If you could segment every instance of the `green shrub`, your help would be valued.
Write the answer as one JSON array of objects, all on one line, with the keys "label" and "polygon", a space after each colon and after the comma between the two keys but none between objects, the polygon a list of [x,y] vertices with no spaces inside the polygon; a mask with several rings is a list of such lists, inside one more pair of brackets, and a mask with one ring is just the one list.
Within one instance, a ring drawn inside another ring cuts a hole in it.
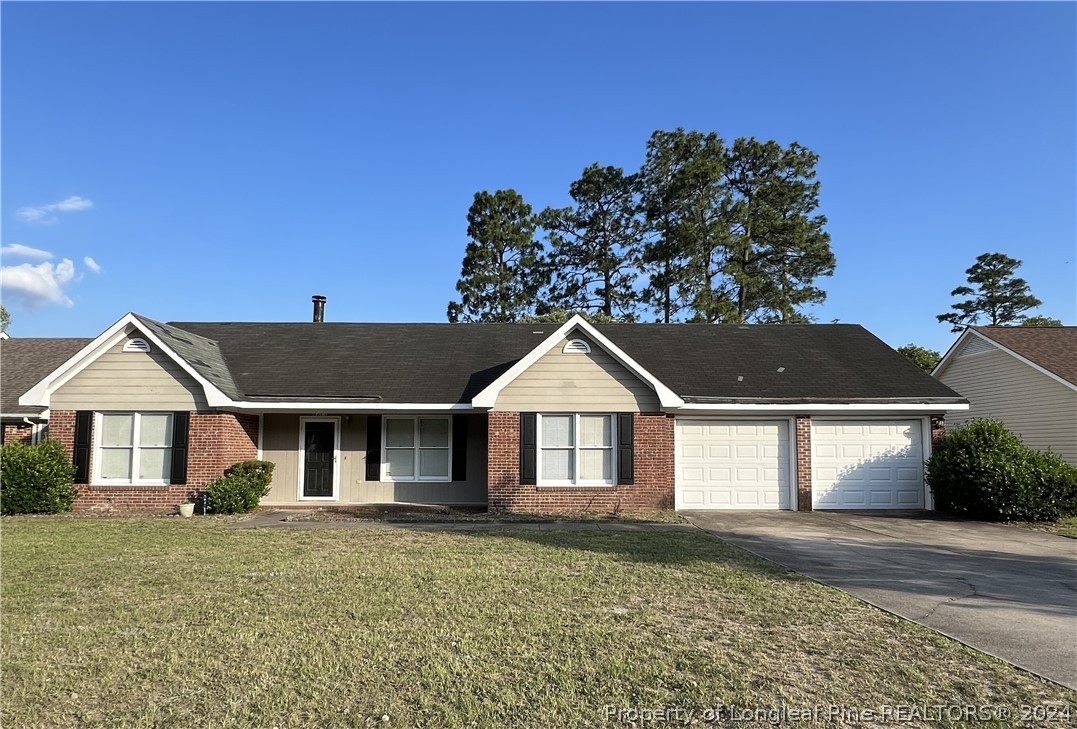
[{"label": "green shrub", "polygon": [[946,434],[927,464],[927,479],[938,509],[974,518],[998,520],[1053,520],[1077,514],[1077,468],[1066,463],[1055,453],[1034,451],[996,420],[975,420]]},{"label": "green shrub", "polygon": [[0,514],[51,514],[70,511],[77,493],[73,481],[75,470],[70,455],[61,443],[55,440],[46,440],[33,446],[18,442],[7,443],[0,447]]},{"label": "green shrub", "polygon": [[222,477],[217,479],[205,489],[207,512],[222,514],[242,513],[249,512],[257,506],[261,498],[269,493],[274,464],[266,461],[252,460],[237,463],[227,469]]}]

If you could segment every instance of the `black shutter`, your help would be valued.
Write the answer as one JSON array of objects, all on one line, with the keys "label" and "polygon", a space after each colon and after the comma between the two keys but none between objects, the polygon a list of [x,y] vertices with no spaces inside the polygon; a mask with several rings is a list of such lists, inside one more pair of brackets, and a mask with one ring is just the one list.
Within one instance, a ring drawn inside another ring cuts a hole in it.
[{"label": "black shutter", "polygon": [[451,481],[467,481],[467,455],[468,415],[453,415],[452,420],[452,468]]},{"label": "black shutter", "polygon": [[617,415],[618,455],[618,472],[617,483],[621,485],[634,485],[634,417],[632,413],[621,413]]},{"label": "black shutter", "polygon": [[187,481],[188,445],[190,412],[173,412],[172,457],[170,483],[174,485],[185,485]]},{"label": "black shutter", "polygon": [[90,484],[90,459],[92,450],[93,430],[93,413],[89,411],[77,411],[76,415],[73,448],[73,463],[76,469],[73,483],[80,484]]},{"label": "black shutter", "polygon": [[537,418],[535,413],[521,413],[520,418],[520,484],[525,485],[537,485]]},{"label": "black shutter", "polygon": [[374,482],[380,481],[381,463],[380,459],[381,453],[382,421],[382,415],[369,415],[367,419],[367,440],[365,481]]}]

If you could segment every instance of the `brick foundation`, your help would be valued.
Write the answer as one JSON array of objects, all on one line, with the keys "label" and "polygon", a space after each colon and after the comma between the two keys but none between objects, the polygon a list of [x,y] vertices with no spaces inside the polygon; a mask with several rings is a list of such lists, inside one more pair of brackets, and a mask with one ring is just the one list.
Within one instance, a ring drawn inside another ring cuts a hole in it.
[{"label": "brick foundation", "polygon": [[932,451],[937,447],[945,436],[946,432],[945,427],[945,415],[934,415],[930,417],[930,425],[931,429],[930,436],[930,440]]},{"label": "brick foundation", "polygon": [[672,508],[674,492],[674,418],[661,413],[634,414],[634,484],[596,487],[547,487],[520,484],[520,414],[516,412],[491,412],[488,416],[488,505],[490,510],[530,513],[588,512],[614,512]]},{"label": "brick foundation", "polygon": [[812,482],[811,417],[807,415],[796,415],[795,420],[795,449],[797,506],[798,511],[813,511]]},{"label": "brick foundation", "polygon": [[[208,484],[223,474],[224,470],[236,462],[257,458],[259,416],[222,412],[192,412],[190,421],[187,484],[171,486],[121,486],[81,485],[74,507],[75,512],[173,512],[177,505],[198,493]],[[51,437],[62,442],[70,453],[73,449],[75,421],[75,411],[53,411],[50,418],[49,431]]]}]

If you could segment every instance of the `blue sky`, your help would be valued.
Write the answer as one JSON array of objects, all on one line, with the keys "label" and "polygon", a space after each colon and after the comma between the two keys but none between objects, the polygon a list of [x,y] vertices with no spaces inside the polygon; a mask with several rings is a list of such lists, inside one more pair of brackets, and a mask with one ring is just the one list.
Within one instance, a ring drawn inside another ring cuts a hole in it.
[{"label": "blue sky", "polygon": [[2,229],[5,304],[13,313],[13,336],[93,336],[130,310],[163,320],[308,320],[312,293],[328,295],[327,319],[338,321],[444,321],[466,241],[466,211],[476,190],[514,187],[536,208],[567,204],[567,187],[592,162],[638,169],[651,131],[682,127],[803,144],[820,154],[821,204],[837,259],[836,275],[822,281],[830,299],[810,312],[822,321],[860,322],[895,347],[911,341],[942,350],[954,339],[936,319],[978,253],[997,250],[1025,261],[1021,273],[1044,304],[1040,312],[1077,324],[1077,4],[424,4],[6,3],[2,6]]}]

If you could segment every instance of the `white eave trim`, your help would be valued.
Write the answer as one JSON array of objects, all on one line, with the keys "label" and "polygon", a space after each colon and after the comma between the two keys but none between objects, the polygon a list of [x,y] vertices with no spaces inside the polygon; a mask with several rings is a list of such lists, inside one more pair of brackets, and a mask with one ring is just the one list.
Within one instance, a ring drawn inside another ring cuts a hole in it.
[{"label": "white eave trim", "polygon": [[967,328],[959,337],[932,371],[931,375],[939,380],[944,369],[956,354],[960,347],[970,336],[974,335],[1013,357],[1037,371],[1064,385],[1070,389],[1077,391],[1077,384],[1072,383],[1056,374],[1006,347],[990,337],[980,333],[971,328]]},{"label": "white eave trim", "polygon": [[885,412],[929,413],[967,411],[970,406],[966,403],[933,404],[927,403],[752,403],[748,404],[726,403],[715,404],[701,403],[689,403],[671,411],[676,413],[689,412],[696,414],[708,412],[786,412],[805,413],[828,412],[864,412],[868,411]]},{"label": "white eave trim", "polygon": [[684,405],[683,400],[613,343],[580,315],[574,315],[508,370],[474,397],[471,404],[475,409],[490,409],[495,407],[497,398],[502,390],[553,348],[574,329],[579,329],[608,352],[611,356],[654,390],[663,408],[675,408]]},{"label": "white eave trim", "polygon": [[232,399],[207,380],[155,335],[132,313],[128,313],[82,349],[39,382],[19,398],[19,404],[26,406],[50,407],[50,398],[52,394],[127,335],[125,331],[128,326],[136,327],[142,336],[156,346],[202,386],[209,406],[226,406],[234,404]]}]

